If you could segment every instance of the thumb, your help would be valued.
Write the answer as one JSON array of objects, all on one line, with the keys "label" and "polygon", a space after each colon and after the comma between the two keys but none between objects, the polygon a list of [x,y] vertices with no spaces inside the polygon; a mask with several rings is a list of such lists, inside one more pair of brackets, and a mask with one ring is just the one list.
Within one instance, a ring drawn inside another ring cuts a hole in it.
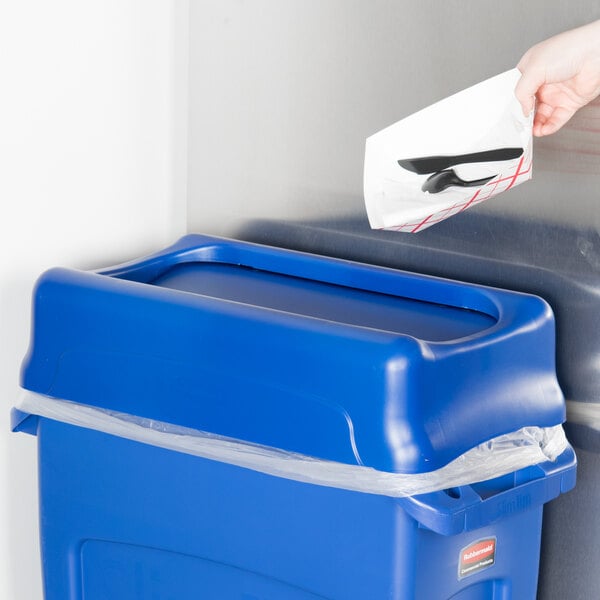
[{"label": "thumb", "polygon": [[515,96],[521,105],[524,116],[529,116],[535,106],[535,97],[540,87],[545,83],[545,79],[543,71],[536,69],[529,68],[524,70],[518,67],[522,74],[515,88]]}]

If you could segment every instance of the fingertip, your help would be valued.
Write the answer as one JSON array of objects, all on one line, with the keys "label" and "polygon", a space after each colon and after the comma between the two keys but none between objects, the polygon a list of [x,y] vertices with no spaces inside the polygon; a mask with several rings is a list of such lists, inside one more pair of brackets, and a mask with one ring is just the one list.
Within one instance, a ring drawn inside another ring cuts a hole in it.
[{"label": "fingertip", "polygon": [[544,136],[553,134],[559,131],[571,118],[575,112],[574,110],[568,110],[562,107],[551,109],[553,108],[546,105],[541,105],[541,110],[545,112],[552,111],[540,120],[540,135]]},{"label": "fingertip", "polygon": [[533,135],[537,137],[541,137],[544,135],[543,130],[546,123],[546,118],[538,108],[538,110],[535,115],[533,125],[532,131]]},{"label": "fingertip", "polygon": [[521,106],[523,114],[526,118],[530,116],[535,107],[535,93],[538,89],[524,81],[522,77],[517,84],[514,94]]},{"label": "fingertip", "polygon": [[563,127],[564,123],[560,122],[561,123],[556,123],[552,122],[544,125],[542,129],[542,135],[549,135],[553,134],[557,132]]},{"label": "fingertip", "polygon": [[522,112],[524,117],[528,118],[531,114],[535,105],[535,98],[530,96],[517,95],[515,91],[515,95],[521,107]]},{"label": "fingertip", "polygon": [[539,137],[547,136],[556,133],[564,125],[564,121],[554,118],[550,118],[538,124],[537,129],[538,133],[536,135]]}]

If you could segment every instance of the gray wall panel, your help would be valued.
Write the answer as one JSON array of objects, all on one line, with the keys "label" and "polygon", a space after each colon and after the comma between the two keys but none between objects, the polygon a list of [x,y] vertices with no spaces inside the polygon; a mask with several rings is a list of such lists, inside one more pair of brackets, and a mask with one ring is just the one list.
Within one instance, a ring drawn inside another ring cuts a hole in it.
[{"label": "gray wall panel", "polygon": [[[548,299],[556,313],[559,376],[563,388],[573,401],[600,401],[600,321],[596,318],[600,286],[600,101],[586,107],[558,134],[534,142],[534,180],[417,235],[369,231],[362,196],[362,170],[365,137],[438,99],[514,66],[529,46],[561,31],[600,18],[600,2],[551,0],[418,0],[203,0],[190,3],[190,107],[188,201],[188,230],[219,234],[537,293]],[[600,499],[597,451],[600,433],[593,429],[582,435],[572,427],[567,430],[582,459],[577,490],[551,503],[546,511],[539,600],[596,599],[600,581],[594,562],[600,551],[597,506]]]},{"label": "gray wall panel", "polygon": [[[246,221],[268,217],[286,222],[349,215],[365,215],[362,200],[362,168],[365,137],[385,126],[445,96],[514,66],[528,46],[556,33],[600,17],[599,2],[463,0],[202,0],[191,3],[190,31],[189,230],[234,235]],[[515,212],[558,220],[587,218],[591,210],[590,191],[595,189],[600,165],[598,136],[600,105],[582,113],[571,128],[552,138],[536,142],[535,180],[476,210]]]}]

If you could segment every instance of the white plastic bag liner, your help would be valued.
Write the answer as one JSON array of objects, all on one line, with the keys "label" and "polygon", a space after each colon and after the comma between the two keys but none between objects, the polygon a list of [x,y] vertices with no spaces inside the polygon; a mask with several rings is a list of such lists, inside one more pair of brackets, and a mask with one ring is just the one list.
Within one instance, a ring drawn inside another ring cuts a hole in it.
[{"label": "white plastic bag liner", "polygon": [[470,450],[439,470],[420,474],[398,474],[379,471],[369,467],[348,465],[245,442],[175,425],[52,398],[25,390],[17,407],[21,411],[77,426],[87,428],[143,443],[234,465],[274,476],[312,484],[394,497],[412,496],[487,480],[507,474],[525,467],[547,461],[553,461],[569,446],[561,425],[547,428],[525,427],[515,432],[497,437]]},{"label": "white plastic bag liner", "polygon": [[580,425],[584,425],[600,432],[600,403],[594,403],[574,401],[567,401],[567,420],[571,423]]},{"label": "white plastic bag liner", "polygon": [[[364,173],[364,197],[370,224],[374,229],[388,229],[406,232],[417,232],[475,205],[530,179],[532,175],[532,115],[525,117],[513,92],[521,73],[514,68],[449,97],[404,119],[369,137],[366,142]],[[414,172],[398,163],[425,157],[447,157],[449,164],[444,168],[422,173]],[[483,162],[475,157],[468,159],[463,155],[487,152],[505,149],[522,149],[520,156],[516,151],[508,154],[515,157]],[[423,191],[427,179],[436,178],[440,181],[447,176],[460,180],[459,184],[450,185],[441,191]]]}]

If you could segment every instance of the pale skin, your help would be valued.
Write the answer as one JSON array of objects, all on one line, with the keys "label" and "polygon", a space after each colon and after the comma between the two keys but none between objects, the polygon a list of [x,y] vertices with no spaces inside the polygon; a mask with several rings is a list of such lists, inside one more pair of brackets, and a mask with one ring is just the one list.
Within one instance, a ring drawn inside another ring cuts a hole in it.
[{"label": "pale skin", "polygon": [[527,117],[535,109],[533,132],[534,136],[545,136],[556,132],[581,108],[600,95],[600,20],[560,34],[535,45],[524,54],[517,66],[523,75],[516,86],[515,93]]}]

